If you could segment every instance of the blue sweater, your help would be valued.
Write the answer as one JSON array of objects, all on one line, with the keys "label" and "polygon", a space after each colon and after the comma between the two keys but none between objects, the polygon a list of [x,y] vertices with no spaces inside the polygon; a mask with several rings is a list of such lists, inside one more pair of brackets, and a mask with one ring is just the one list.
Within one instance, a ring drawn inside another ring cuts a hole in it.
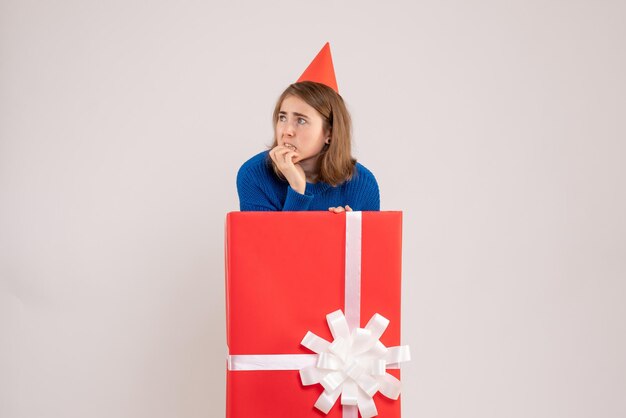
[{"label": "blue sweater", "polygon": [[356,170],[352,179],[334,187],[326,183],[306,183],[305,193],[301,194],[291,188],[288,182],[277,177],[272,168],[268,150],[254,156],[243,164],[237,173],[237,187],[241,211],[327,211],[329,207],[336,207],[349,205],[354,211],[380,211],[380,198],[378,184],[373,174],[357,161]]}]

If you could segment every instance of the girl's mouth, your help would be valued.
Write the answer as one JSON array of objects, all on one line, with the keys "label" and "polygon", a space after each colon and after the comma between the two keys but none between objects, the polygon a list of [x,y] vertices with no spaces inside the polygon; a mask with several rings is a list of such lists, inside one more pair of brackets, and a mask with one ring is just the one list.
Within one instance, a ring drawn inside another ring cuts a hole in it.
[{"label": "girl's mouth", "polygon": [[289,143],[284,143],[284,146],[292,150],[292,151],[296,151],[296,147],[293,145]]}]

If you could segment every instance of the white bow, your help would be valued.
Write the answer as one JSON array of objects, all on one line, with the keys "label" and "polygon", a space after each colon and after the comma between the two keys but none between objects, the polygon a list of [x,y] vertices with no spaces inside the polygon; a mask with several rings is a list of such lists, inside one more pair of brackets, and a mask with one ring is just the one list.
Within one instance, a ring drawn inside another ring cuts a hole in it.
[{"label": "white bow", "polygon": [[325,388],[315,404],[316,408],[327,414],[340,396],[342,405],[357,405],[362,418],[369,418],[378,415],[373,396],[379,391],[386,397],[396,400],[401,392],[401,382],[385,370],[410,360],[409,345],[386,348],[379,340],[390,322],[378,313],[374,314],[365,328],[355,328],[351,333],[347,321],[341,309],[327,315],[327,321],[334,339],[332,343],[308,331],[301,343],[304,346],[318,354],[316,365],[307,367],[300,370],[302,385],[310,385],[319,383]]}]

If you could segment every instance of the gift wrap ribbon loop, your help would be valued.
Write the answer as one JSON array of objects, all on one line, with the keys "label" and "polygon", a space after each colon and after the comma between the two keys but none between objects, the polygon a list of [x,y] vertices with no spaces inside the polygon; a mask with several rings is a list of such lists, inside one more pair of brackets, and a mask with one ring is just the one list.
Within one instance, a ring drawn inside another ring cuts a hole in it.
[{"label": "gift wrap ribbon loop", "polygon": [[228,357],[228,370],[299,370],[301,379],[303,385],[321,384],[324,389],[314,406],[321,411],[327,414],[340,397],[343,408],[343,418],[357,418],[360,411],[362,418],[370,418],[378,415],[373,397],[378,392],[387,397],[395,400],[399,397],[401,390],[401,382],[385,370],[399,368],[399,364],[410,360],[409,346],[386,347],[379,340],[390,322],[378,313],[374,314],[365,327],[360,329],[361,271],[361,212],[346,212],[345,302],[345,315],[340,309],[326,316],[333,339],[332,343],[309,331],[304,337],[301,344],[316,354],[234,355]]},{"label": "gift wrap ribbon loop", "polygon": [[327,414],[341,395],[341,403],[344,407],[344,418],[347,413],[355,416],[355,405],[363,418],[369,418],[378,415],[373,396],[378,392],[389,398],[396,400],[401,392],[401,382],[385,370],[390,366],[396,368],[399,363],[410,360],[409,346],[402,346],[387,348],[379,340],[390,322],[381,315],[376,313],[364,328],[355,328],[350,331],[347,320],[342,311],[338,310],[327,315],[327,322],[334,339],[332,343],[309,331],[300,343],[317,354],[316,364],[300,369],[300,375],[303,385],[321,384],[325,390],[316,401],[315,407]]}]

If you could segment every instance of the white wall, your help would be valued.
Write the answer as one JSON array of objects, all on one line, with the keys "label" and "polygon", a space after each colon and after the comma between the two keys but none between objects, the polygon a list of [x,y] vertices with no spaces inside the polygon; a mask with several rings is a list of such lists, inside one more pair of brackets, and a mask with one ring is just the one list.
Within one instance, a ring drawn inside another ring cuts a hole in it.
[{"label": "white wall", "polygon": [[404,252],[403,340],[413,347],[414,361],[404,368],[403,412],[406,417],[618,418],[626,416],[626,170],[623,159],[626,154],[626,4],[621,1],[355,1],[280,2],[138,1],[0,1],[0,416],[4,418],[73,417],[219,417],[224,415],[224,362],[225,346],[223,232],[225,213],[238,208],[234,177],[240,164],[271,141],[271,112],[276,98],[302,71],[325,42],[330,40],[340,89],[353,114],[357,157],[379,177],[383,210],[405,210]]}]

